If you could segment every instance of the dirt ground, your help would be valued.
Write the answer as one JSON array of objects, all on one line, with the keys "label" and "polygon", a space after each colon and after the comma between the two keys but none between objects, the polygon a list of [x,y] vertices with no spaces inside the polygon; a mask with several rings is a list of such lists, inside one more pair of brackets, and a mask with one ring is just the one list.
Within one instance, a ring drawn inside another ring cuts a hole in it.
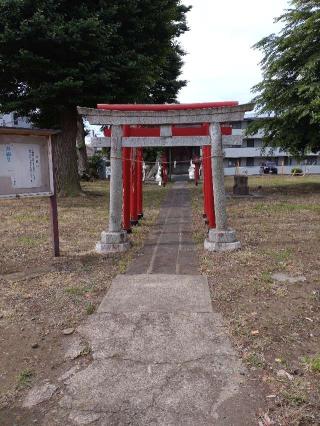
[{"label": "dirt ground", "polygon": [[[112,278],[118,273],[124,272],[128,263],[134,256],[158,216],[160,204],[167,190],[150,184],[144,187],[144,210],[145,216],[140,226],[135,227],[132,235],[133,249],[121,257],[117,255],[100,256],[94,252],[95,243],[99,240],[101,231],[106,228],[108,217],[109,182],[97,182],[83,184],[83,195],[72,198],[63,198],[58,200],[61,253],[61,257],[53,259],[51,251],[49,228],[49,200],[44,198],[9,200],[0,200],[0,232],[1,236],[0,259],[0,285],[1,289],[0,302],[0,424],[27,424],[23,412],[19,418],[19,410],[12,407],[19,405],[28,388],[37,382],[58,377],[69,366],[64,354],[67,337],[62,330],[75,327],[88,315],[92,314],[106,292],[111,283]],[[90,359],[90,351],[83,350],[80,362],[87,363]]]},{"label": "dirt ground", "polygon": [[[320,236],[320,177],[279,177],[248,178],[251,191],[256,197],[228,198],[228,212],[231,226],[235,229],[243,247],[241,251],[230,253],[205,253],[202,248],[206,230],[202,217],[202,188],[190,185],[193,195],[193,227],[203,274],[208,274],[214,307],[223,314],[235,345],[248,367],[253,380],[260,379],[269,410],[261,425],[320,425],[320,264],[319,260]],[[72,365],[72,361],[65,358],[65,350],[73,336],[64,336],[63,330],[75,327],[95,310],[116,274],[125,270],[129,261],[134,257],[158,214],[160,203],[167,190],[156,186],[145,186],[145,216],[142,226],[136,227],[133,234],[134,248],[122,258],[118,255],[102,256],[95,254],[93,248],[107,222],[108,184],[104,182],[84,184],[84,196],[58,200],[62,257],[52,259],[49,235],[48,199],[2,200],[0,204],[1,261],[0,268],[0,384],[0,425],[28,425],[37,421],[29,422],[26,412],[18,409],[27,390],[34,384],[48,379],[53,382]],[[282,272],[292,277],[303,276],[305,280],[297,283],[277,282],[271,275],[276,272]],[[78,364],[90,363],[90,349],[84,349],[77,360]],[[227,189],[231,192],[232,178],[226,178]]]},{"label": "dirt ground", "polygon": [[[310,177],[249,177],[250,190],[258,197],[228,197],[229,225],[235,229],[243,247],[240,251],[228,253],[208,253],[202,249],[206,229],[202,217],[202,188],[193,189],[193,218],[194,236],[197,242],[202,272],[208,275],[214,307],[222,313],[228,324],[233,341],[255,380],[259,379],[266,391],[265,396],[270,408],[261,425],[320,425],[320,255],[320,176]],[[305,280],[297,283],[279,282],[272,278],[273,273],[284,273],[292,277],[303,276]],[[232,178],[226,178],[226,184],[230,193],[232,188]]]}]

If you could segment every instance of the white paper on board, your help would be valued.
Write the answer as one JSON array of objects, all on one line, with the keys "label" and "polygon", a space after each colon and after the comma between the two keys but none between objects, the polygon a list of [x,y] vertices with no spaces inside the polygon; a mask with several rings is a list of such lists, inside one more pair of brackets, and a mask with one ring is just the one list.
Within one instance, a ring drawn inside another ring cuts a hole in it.
[{"label": "white paper on board", "polygon": [[13,144],[6,144],[0,145],[0,176],[11,177],[12,187],[17,189],[22,188],[36,188],[42,186],[41,165],[40,150],[40,146],[36,144],[22,144],[17,143]]}]

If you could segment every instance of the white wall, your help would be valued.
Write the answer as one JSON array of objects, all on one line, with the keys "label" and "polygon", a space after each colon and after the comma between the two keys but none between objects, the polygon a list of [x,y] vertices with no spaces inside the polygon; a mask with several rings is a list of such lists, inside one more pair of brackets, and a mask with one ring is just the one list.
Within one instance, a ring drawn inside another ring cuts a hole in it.
[{"label": "white wall", "polygon": [[[320,165],[310,165],[304,166],[306,165],[302,165],[298,166],[278,166],[278,174],[281,175],[281,174],[286,175],[290,175],[293,167],[300,167],[306,175],[307,174],[320,174]],[[256,166],[252,166],[254,167],[238,167],[240,168],[233,167],[229,167],[224,169],[225,176],[234,176],[235,174],[252,175],[259,175],[260,173],[260,167]]]},{"label": "white wall", "polygon": [[30,128],[31,124],[26,117],[22,117],[18,116],[16,119],[16,123],[15,121],[15,117],[13,112],[9,114],[0,115],[0,126],[3,127],[13,127]]},{"label": "white wall", "polygon": [[224,154],[225,158],[236,158],[257,157],[261,157],[261,161],[265,161],[264,158],[267,157],[272,157],[276,156],[278,157],[287,156],[287,153],[285,153],[278,148],[274,148],[271,152],[270,148],[266,148],[262,156],[261,148],[254,148],[240,147],[238,148],[224,148]]}]

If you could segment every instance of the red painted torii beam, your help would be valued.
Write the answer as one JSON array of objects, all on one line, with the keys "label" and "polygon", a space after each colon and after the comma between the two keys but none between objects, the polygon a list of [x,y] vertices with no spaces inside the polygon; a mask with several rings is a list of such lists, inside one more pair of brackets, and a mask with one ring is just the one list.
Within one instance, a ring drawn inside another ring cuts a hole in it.
[{"label": "red painted torii beam", "polygon": [[[129,104],[125,105],[121,104],[98,104],[97,109],[113,111],[111,110],[120,111],[164,111],[205,109],[210,108],[232,107],[238,105],[238,102],[234,101],[228,101],[224,102],[193,103],[185,104]],[[209,123],[201,123],[197,126],[172,126],[172,136],[205,136],[209,135]],[[128,126],[126,136],[139,137],[160,137],[160,127],[134,127]],[[232,131],[231,126],[222,126],[221,130],[223,135],[231,135]],[[107,138],[111,136],[111,130],[107,128],[104,130],[104,134]]]},{"label": "red painted torii beam", "polygon": [[[209,123],[204,123],[196,126],[194,125],[186,127],[182,127],[172,126],[172,136],[184,136],[188,137],[193,136],[209,136]],[[160,137],[160,127],[138,127],[126,126],[126,137]],[[222,135],[227,136],[232,135],[232,127],[227,125],[221,125],[221,131]],[[104,128],[104,137],[111,137],[111,128]]]}]

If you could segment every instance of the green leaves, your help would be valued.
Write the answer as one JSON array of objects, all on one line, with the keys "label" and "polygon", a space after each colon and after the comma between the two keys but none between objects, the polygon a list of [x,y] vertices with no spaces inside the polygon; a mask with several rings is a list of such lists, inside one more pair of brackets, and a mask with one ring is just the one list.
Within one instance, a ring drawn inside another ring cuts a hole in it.
[{"label": "green leaves", "polygon": [[264,57],[261,63],[263,74],[263,80],[252,89],[256,95],[254,99],[258,114],[267,114],[270,118],[261,120],[256,124],[252,126],[250,132],[256,131],[257,126],[265,130],[265,142],[270,145],[276,145],[288,150],[293,154],[302,155],[309,150],[316,151],[320,149],[320,142],[319,138],[320,130],[320,5],[318,1],[292,0],[291,7],[277,20],[284,23],[282,31],[277,35],[273,34],[261,40],[255,47],[264,53]]},{"label": "green leaves", "polygon": [[62,111],[81,105],[94,107],[98,102],[158,102],[175,101],[178,90],[186,83],[179,80],[182,64],[181,57],[183,53],[176,41],[177,37],[187,30],[186,15],[189,8],[180,4],[180,0],[98,0],[0,0],[0,105],[3,112],[14,110],[34,118],[39,124],[49,126],[59,125],[59,118]]}]

